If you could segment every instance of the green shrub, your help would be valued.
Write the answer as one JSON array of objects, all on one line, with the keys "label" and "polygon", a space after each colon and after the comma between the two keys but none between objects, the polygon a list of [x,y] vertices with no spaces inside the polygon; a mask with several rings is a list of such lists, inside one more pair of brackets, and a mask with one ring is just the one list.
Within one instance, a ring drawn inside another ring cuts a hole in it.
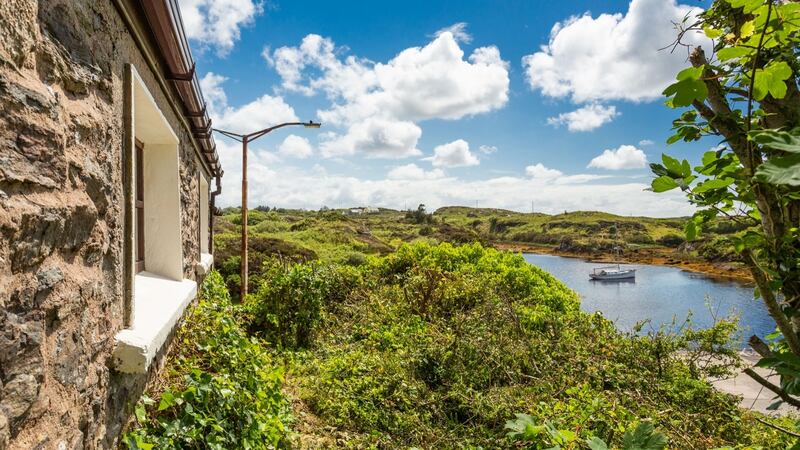
[{"label": "green shrub", "polygon": [[175,337],[176,350],[164,371],[166,378],[162,383],[155,383],[160,392],[150,392],[142,398],[135,408],[136,423],[123,440],[130,449],[178,449],[191,448],[226,449],[239,448],[266,449],[285,446],[289,419],[288,404],[281,392],[283,377],[281,369],[276,367],[265,347],[249,337],[236,321],[228,293],[221,276],[216,272],[211,272],[205,279],[200,294],[201,300],[189,314]]},{"label": "green shrub", "polygon": [[284,263],[273,259],[264,263],[264,272],[261,277],[262,281],[257,291],[244,302],[250,330],[271,342],[286,348],[299,348],[308,347],[313,341],[317,328],[323,320],[323,308],[326,303],[335,304],[360,283],[360,274],[357,269],[347,266],[322,265],[315,263],[304,264]]},{"label": "green shrub", "polygon": [[343,445],[388,448],[424,447],[471,448],[507,448],[516,446],[503,432],[503,424],[516,413],[525,412],[537,423],[558,422],[557,430],[569,430],[581,444],[596,437],[612,445],[620,445],[626,431],[647,417],[674,442],[702,442],[702,448],[740,443],[779,446],[778,435],[739,410],[737,400],[714,390],[703,377],[725,372],[719,367],[699,367],[694,354],[728,354],[731,327],[725,324],[712,331],[692,331],[683,337],[665,334],[630,336],[619,333],[602,315],[581,313],[577,296],[549,274],[525,262],[521,256],[472,245],[459,246],[417,243],[402,246],[394,253],[381,258],[370,258],[361,270],[363,281],[336,301],[336,313],[325,315],[324,330],[292,370],[302,400],[324,424],[347,433]]},{"label": "green shrub", "polygon": [[654,242],[653,238],[648,234],[644,232],[632,232],[626,237],[625,241],[630,243],[639,244],[653,244]]},{"label": "green shrub", "polygon": [[683,236],[676,234],[667,234],[657,239],[656,242],[661,245],[674,248],[678,247],[685,242],[685,238]]},{"label": "green shrub", "polygon": [[366,263],[367,258],[363,253],[359,252],[355,252],[348,254],[344,262],[346,265],[353,266],[360,266]]}]

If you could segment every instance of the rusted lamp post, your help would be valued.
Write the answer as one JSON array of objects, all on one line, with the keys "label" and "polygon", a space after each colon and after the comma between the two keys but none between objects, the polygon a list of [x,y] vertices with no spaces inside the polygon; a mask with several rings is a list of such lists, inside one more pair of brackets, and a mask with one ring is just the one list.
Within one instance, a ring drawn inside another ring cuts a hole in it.
[{"label": "rusted lamp post", "polygon": [[240,134],[213,128],[212,130],[242,143],[242,197],[241,220],[242,225],[241,248],[241,257],[240,270],[241,284],[240,297],[243,302],[248,292],[248,236],[247,223],[248,219],[247,196],[248,189],[247,174],[247,165],[248,143],[253,141],[279,128],[290,126],[303,126],[306,128],[319,128],[322,124],[309,121],[307,122],[290,122],[284,123],[267,128],[248,134]]}]

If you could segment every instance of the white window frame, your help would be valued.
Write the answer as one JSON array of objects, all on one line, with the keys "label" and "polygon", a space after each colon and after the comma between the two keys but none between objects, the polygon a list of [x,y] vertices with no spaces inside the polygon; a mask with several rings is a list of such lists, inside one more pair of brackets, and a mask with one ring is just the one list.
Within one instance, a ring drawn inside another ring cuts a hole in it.
[{"label": "white window frame", "polygon": [[[145,266],[144,271],[124,270],[132,275],[128,327],[117,333],[114,359],[118,371],[125,373],[146,373],[182,316],[185,309],[197,295],[197,282],[183,277],[183,253],[181,219],[179,140],[133,65],[128,65],[126,72],[126,107],[130,116],[130,126],[126,124],[125,137],[132,149],[135,138],[144,144]],[[136,225],[134,220],[126,239],[135,240]],[[128,255],[124,264],[133,264],[133,255]],[[125,168],[127,173],[135,173],[135,167]],[[125,208],[134,208],[133,202],[129,201]],[[128,190],[135,186],[129,183]]]},{"label": "white window frame", "polygon": [[200,169],[199,176],[199,219],[200,259],[196,267],[196,273],[201,276],[207,274],[213,264],[213,256],[210,252],[209,246],[210,226],[209,196],[210,190],[210,180],[206,176],[204,171]]}]

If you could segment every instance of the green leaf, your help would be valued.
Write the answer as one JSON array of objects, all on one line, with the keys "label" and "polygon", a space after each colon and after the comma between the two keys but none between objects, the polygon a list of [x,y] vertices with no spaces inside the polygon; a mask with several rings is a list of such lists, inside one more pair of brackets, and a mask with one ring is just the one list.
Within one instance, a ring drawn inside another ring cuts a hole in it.
[{"label": "green leaf", "polygon": [[703,193],[713,189],[717,189],[724,188],[732,184],[734,180],[730,178],[720,178],[718,179],[710,179],[703,182],[696,186],[693,190],[694,193]]},{"label": "green leaf", "polygon": [[705,167],[718,159],[717,154],[717,152],[713,150],[704,153],[702,159],[702,163]]},{"label": "green leaf", "polygon": [[682,165],[680,161],[666,154],[662,154],[662,161],[667,170],[669,174],[675,177],[684,177]]},{"label": "green leaf", "polygon": [[792,70],[786,62],[782,61],[777,62],[773,61],[762,69],[757,69],[755,75],[755,80],[753,84],[754,90],[754,98],[758,101],[763,100],[768,94],[777,99],[781,99],[785,96],[787,89],[785,81],[792,75]]},{"label": "green leaf", "polygon": [[755,50],[750,48],[744,47],[727,47],[719,50],[716,54],[717,58],[721,61],[726,61],[731,59],[738,58],[752,54]]},{"label": "green leaf", "polygon": [[[692,170],[690,164],[688,160],[684,159],[681,164],[681,175],[685,178],[689,178],[692,174]],[[688,185],[689,181],[687,181]]]},{"label": "green leaf", "polygon": [[515,414],[517,420],[510,420],[506,422],[505,427],[506,429],[510,430],[507,434],[508,437],[521,440],[532,440],[546,429],[546,426],[540,425],[536,425],[532,416],[525,414]]},{"label": "green leaf", "polygon": [[171,391],[166,391],[162,393],[160,403],[159,401],[158,411],[164,410],[170,407],[176,403],[173,395]]},{"label": "green leaf", "polygon": [[689,80],[699,80],[702,75],[705,66],[700,66],[698,67],[689,67],[682,70],[675,76],[678,81]]},{"label": "green leaf", "polygon": [[134,436],[128,435],[126,438],[126,443],[128,448],[132,450],[152,450],[155,445],[144,442],[140,436]]},{"label": "green leaf", "polygon": [[800,153],[800,129],[796,129],[790,132],[771,130],[756,131],[750,133],[750,139],[755,142],[764,147],[777,150],[794,153]]},{"label": "green leaf", "polygon": [[591,450],[608,450],[608,446],[607,445],[604,441],[597,437],[591,437],[593,438],[587,440],[587,444]]},{"label": "green leaf", "polygon": [[673,107],[682,107],[691,105],[693,101],[704,101],[708,94],[708,90],[704,82],[700,79],[704,70],[704,66],[698,67],[690,67],[683,70],[676,75],[677,82],[669,86],[663,91],[663,95],[670,97],[670,105]]},{"label": "green leaf", "polygon": [[748,14],[754,11],[759,8],[763,4],[763,0],[727,0],[732,8],[743,8],[744,13]]},{"label": "green leaf", "polygon": [[678,187],[678,184],[672,177],[664,175],[666,176],[661,176],[654,179],[651,184],[652,190],[657,193],[665,192]]},{"label": "green leaf", "polygon": [[756,180],[765,183],[776,185],[784,185],[797,187],[800,186],[800,154],[793,154],[785,157],[772,158],[758,167],[755,174]]},{"label": "green leaf", "polygon": [[684,227],[684,231],[686,238],[687,241],[691,241],[695,239],[697,236],[697,226],[694,221],[688,221]]},{"label": "green leaf", "polygon": [[703,31],[706,36],[710,39],[714,39],[718,38],[724,34],[723,30],[716,29],[711,26],[707,24],[706,23],[703,27]]},{"label": "green leaf", "polygon": [[651,423],[645,422],[638,425],[635,430],[626,432],[623,438],[623,450],[663,450],[667,444],[667,438],[663,433],[656,431]]},{"label": "green leaf", "polygon": [[754,34],[755,28],[755,24],[753,20],[746,22],[741,26],[740,31],[740,37],[742,38],[746,38]]},{"label": "green leaf", "polygon": [[146,410],[143,404],[137,404],[135,408],[135,416],[137,420],[140,424],[146,422],[147,418]]},{"label": "green leaf", "polygon": [[682,134],[678,133],[669,137],[666,142],[668,145],[671,144],[672,144],[682,139]]}]

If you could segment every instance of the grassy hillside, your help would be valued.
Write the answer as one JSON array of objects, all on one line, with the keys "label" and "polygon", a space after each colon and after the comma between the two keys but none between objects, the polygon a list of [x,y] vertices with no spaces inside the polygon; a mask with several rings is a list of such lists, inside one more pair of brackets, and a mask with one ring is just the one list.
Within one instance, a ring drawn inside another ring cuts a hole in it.
[{"label": "grassy hillside", "polygon": [[[458,243],[480,242],[484,245],[515,249],[534,247],[544,250],[599,258],[610,255],[615,248],[620,248],[624,259],[643,262],[675,261],[709,261],[722,262],[729,266],[737,260],[732,248],[721,242],[720,235],[742,231],[726,222],[716,222],[700,241],[686,244],[683,237],[684,218],[663,219],[619,216],[600,212],[574,212],[554,215],[522,213],[498,209],[458,207],[444,207],[431,214],[383,209],[367,214],[353,214],[348,210],[307,211],[299,210],[251,210],[249,214],[251,290],[256,288],[263,261],[272,256],[295,261],[317,260],[355,265],[360,264],[367,255],[385,255],[404,243],[418,242],[437,243],[441,242]],[[240,212],[238,208],[227,208],[215,220],[216,263],[232,290],[238,284]],[[642,260],[643,256],[651,257],[654,261]]]},{"label": "grassy hillside", "polygon": [[655,218],[620,216],[608,213],[589,211],[581,211],[552,215],[537,213],[520,213],[506,210],[490,209],[477,209],[462,207],[445,207],[436,211],[435,215],[447,223],[471,229],[492,239],[537,244],[570,246],[591,249],[611,247],[616,244],[639,245],[665,245],[664,237],[674,237],[676,242],[681,239],[686,218],[659,219]]}]

